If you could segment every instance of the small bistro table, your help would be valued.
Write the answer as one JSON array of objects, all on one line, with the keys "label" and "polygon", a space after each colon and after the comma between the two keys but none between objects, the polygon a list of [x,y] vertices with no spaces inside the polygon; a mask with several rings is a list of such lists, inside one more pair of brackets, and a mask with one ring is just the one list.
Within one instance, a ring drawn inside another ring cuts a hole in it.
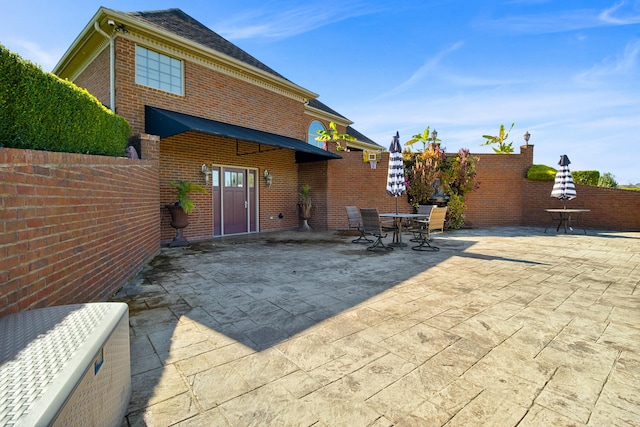
[{"label": "small bistro table", "polygon": [[403,250],[403,246],[407,246],[402,241],[403,220],[408,219],[427,219],[430,214],[410,213],[382,213],[378,215],[382,218],[394,218],[395,227],[398,229],[393,234],[398,233],[398,237],[397,244],[395,237],[393,243],[390,245],[394,246],[398,246]]},{"label": "small bistro table", "polygon": [[[549,213],[552,223],[559,221],[555,231],[559,231],[560,227],[564,227],[564,232],[566,233],[568,228],[571,231],[573,231],[573,225],[583,229],[584,234],[586,234],[586,229],[578,224],[582,215],[591,211],[587,209],[545,209],[545,211]],[[545,234],[546,232],[549,227],[545,228]]]}]

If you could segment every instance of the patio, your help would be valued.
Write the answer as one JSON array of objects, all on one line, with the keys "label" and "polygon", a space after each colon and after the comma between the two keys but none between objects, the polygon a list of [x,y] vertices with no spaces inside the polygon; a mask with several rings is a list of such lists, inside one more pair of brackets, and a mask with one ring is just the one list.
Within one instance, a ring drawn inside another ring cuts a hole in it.
[{"label": "patio", "polygon": [[368,252],[365,245],[350,243],[353,237],[332,232],[283,232],[223,238],[185,248],[164,248],[151,264],[112,299],[130,304],[132,392],[127,425],[234,426],[263,425],[291,426],[640,425],[640,233],[594,232],[583,235],[544,233],[542,228],[507,227],[453,231],[436,237],[440,252],[424,253],[407,250]]}]

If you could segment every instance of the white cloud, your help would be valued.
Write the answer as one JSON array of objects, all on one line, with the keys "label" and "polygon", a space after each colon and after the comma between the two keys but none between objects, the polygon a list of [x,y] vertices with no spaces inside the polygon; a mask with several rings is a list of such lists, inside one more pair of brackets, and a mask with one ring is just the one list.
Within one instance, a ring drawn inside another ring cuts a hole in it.
[{"label": "white cloud", "polygon": [[8,38],[2,42],[7,49],[16,53],[21,56],[21,57],[41,66],[44,71],[51,71],[62,55],[62,52],[46,50],[36,43],[26,40],[12,38]]},{"label": "white cloud", "polygon": [[630,2],[620,1],[600,13],[599,18],[604,22],[615,25],[628,25],[640,23],[640,13],[634,13],[637,8],[637,1],[636,4],[636,9],[629,5]]},{"label": "white cloud", "polygon": [[380,98],[386,98],[404,91],[414,86],[423,80],[428,74],[436,69],[442,59],[449,54],[457,50],[463,46],[464,42],[459,41],[449,46],[437,53],[434,57],[430,59],[422,66],[408,79],[389,91],[381,95]]},{"label": "white cloud", "polygon": [[540,34],[565,32],[602,26],[606,24],[603,20],[599,19],[599,12],[594,9],[574,9],[551,13],[525,14],[487,20],[480,23],[479,26],[496,33]]},{"label": "white cloud", "polygon": [[231,40],[237,40],[255,38],[287,38],[355,17],[377,12],[377,10],[360,2],[311,2],[303,5],[289,8],[283,7],[271,7],[267,5],[261,9],[257,8],[248,13],[236,15],[230,19],[216,23],[214,27],[218,33]]},{"label": "white cloud", "polygon": [[[601,10],[587,8],[579,9],[571,9],[549,13],[524,14],[486,20],[480,23],[481,27],[487,28],[494,32],[529,34],[536,34],[555,33],[593,28],[614,25],[631,25],[640,23],[640,15],[638,11],[638,1],[621,1],[615,2],[611,7]],[[529,3],[529,1],[517,1],[514,3]]]},{"label": "white cloud", "polygon": [[583,83],[605,80],[609,81],[611,77],[618,76],[623,76],[631,74],[636,68],[638,57],[640,54],[640,39],[634,39],[627,43],[622,53],[613,59],[609,58],[605,58],[602,62],[596,65],[590,69],[581,73],[576,76],[577,81]]}]

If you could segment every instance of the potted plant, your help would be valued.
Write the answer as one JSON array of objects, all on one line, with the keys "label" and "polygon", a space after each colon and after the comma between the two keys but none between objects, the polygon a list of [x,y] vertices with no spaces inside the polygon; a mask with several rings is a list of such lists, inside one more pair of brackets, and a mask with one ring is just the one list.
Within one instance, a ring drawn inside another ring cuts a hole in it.
[{"label": "potted plant", "polygon": [[[323,129],[317,130],[319,136],[314,139],[324,142],[324,149],[327,150],[328,142],[336,142],[336,149],[339,151],[348,151],[348,147],[347,145],[348,141],[356,140],[356,138],[346,133],[342,134],[338,133],[336,125],[334,122],[330,122],[328,131]],[[343,147],[342,142],[345,142]]]},{"label": "potted plant", "polygon": [[300,193],[299,191],[300,201],[299,205],[300,218],[303,219],[303,223],[302,230],[310,230],[310,226],[308,224],[308,220],[311,216],[312,200],[310,196],[310,190],[311,188],[309,184],[306,184],[301,187]]},{"label": "potted plant", "polygon": [[177,230],[176,235],[170,245],[171,246],[185,246],[189,243],[183,235],[183,229],[189,225],[188,214],[195,208],[195,204],[190,197],[189,193],[192,192],[206,193],[206,189],[199,185],[189,181],[170,182],[171,187],[176,188],[178,201],[173,204],[167,205],[167,207],[171,215],[171,226]]}]

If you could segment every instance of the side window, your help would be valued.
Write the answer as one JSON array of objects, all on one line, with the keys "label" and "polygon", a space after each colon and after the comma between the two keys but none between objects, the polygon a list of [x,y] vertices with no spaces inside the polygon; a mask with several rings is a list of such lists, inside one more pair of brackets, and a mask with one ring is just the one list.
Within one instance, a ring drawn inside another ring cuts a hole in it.
[{"label": "side window", "polygon": [[182,61],[145,48],[140,46],[136,46],[136,84],[142,85],[179,95],[183,95],[183,66]]},{"label": "side window", "polygon": [[309,126],[308,135],[308,143],[316,146],[320,148],[323,148],[324,143],[315,139],[318,135],[316,131],[319,130],[325,130],[324,126],[321,122],[313,120]]}]

